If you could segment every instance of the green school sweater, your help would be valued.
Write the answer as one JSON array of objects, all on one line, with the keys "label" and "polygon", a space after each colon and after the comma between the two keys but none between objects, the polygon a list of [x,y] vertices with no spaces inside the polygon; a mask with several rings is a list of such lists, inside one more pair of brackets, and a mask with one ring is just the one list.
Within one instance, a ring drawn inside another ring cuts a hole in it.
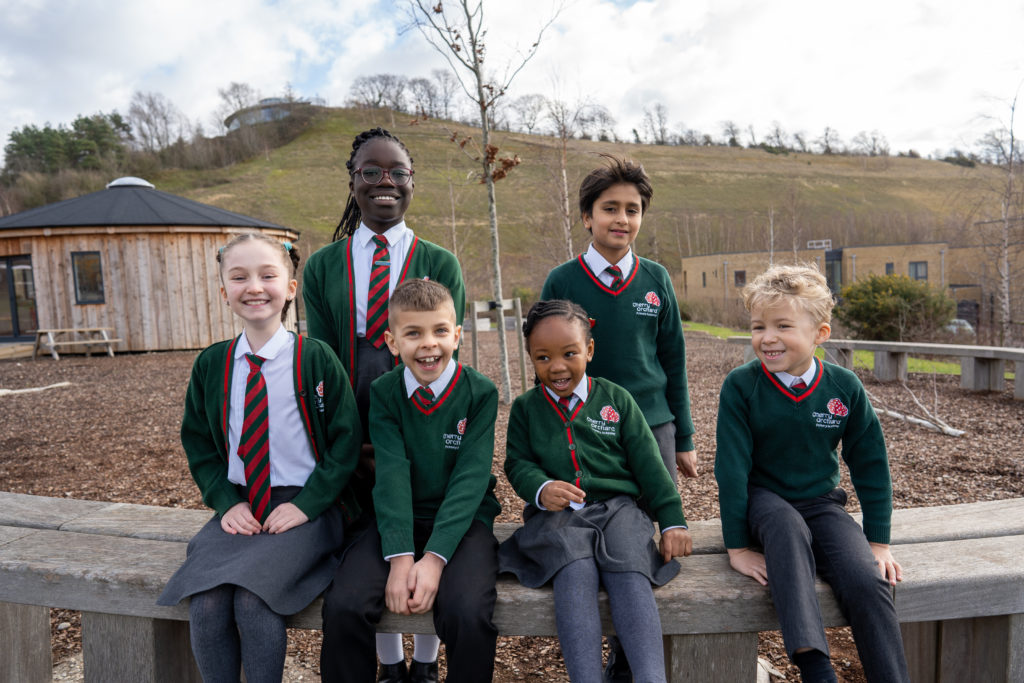
[{"label": "green school sweater", "polygon": [[540,384],[518,397],[513,404],[508,424],[505,469],[508,479],[519,496],[531,504],[535,503],[538,490],[548,480],[566,481],[585,491],[587,503],[598,502],[622,494],[638,499],[663,528],[686,525],[679,495],[663,463],[654,436],[630,393],[606,379],[588,376],[588,399],[585,404],[578,401],[571,417],[567,416]]},{"label": "green school sweater", "polygon": [[602,284],[586,263],[582,255],[552,270],[543,286],[541,300],[568,299],[582,306],[594,322],[592,332],[595,342],[594,359],[588,364],[588,374],[608,379],[629,391],[639,406],[648,424],[654,426],[674,421],[676,429],[676,451],[694,450],[692,437],[694,430],[690,410],[685,361],[685,349],[681,318],[670,277],[662,265],[635,255],[635,266],[621,287],[614,291]]},{"label": "green school sweater", "polygon": [[859,379],[852,371],[816,360],[819,368],[810,387],[799,394],[784,386],[756,360],[735,369],[725,379],[720,396],[715,467],[724,540],[727,548],[740,548],[752,545],[747,524],[747,485],[751,484],[771,490],[787,500],[794,501],[823,495],[837,486],[841,477],[837,449],[839,442],[862,508],[864,533],[870,542],[889,543],[892,505],[892,487],[882,429]]},{"label": "green school sweater", "polygon": [[[346,374],[333,351],[324,342],[296,335],[293,362],[295,396],[309,442],[317,462],[301,491],[292,501],[309,519],[314,519],[336,500],[342,505],[347,519],[353,519],[359,514],[354,499],[346,487],[356,464],[361,444],[361,429],[353,393]],[[215,343],[200,353],[195,360],[187,392],[181,430],[181,439],[192,475],[201,491],[203,502],[222,516],[233,505],[244,501],[235,485],[228,480],[228,400],[230,395],[236,339]]]},{"label": "green school sweater", "polygon": [[425,411],[406,395],[402,367],[396,367],[371,384],[370,429],[376,462],[376,483],[373,490],[374,503],[384,556],[414,552],[413,519],[433,519],[433,530],[424,549],[450,560],[473,520],[479,520],[490,528],[501,507],[493,491],[497,480],[491,473],[494,450],[494,428],[497,412],[497,389],[488,378],[471,368],[457,364],[455,375],[444,390]]},{"label": "green school sweater", "polygon": [[[319,249],[309,257],[303,271],[303,298],[309,336],[325,341],[336,353],[351,377],[355,377],[356,359],[356,328],[351,238],[346,238]],[[461,325],[465,308],[465,289],[459,263],[451,252],[430,242],[414,237],[407,254],[399,282],[409,278],[428,278],[444,284],[450,291],[454,301],[457,324]]]}]

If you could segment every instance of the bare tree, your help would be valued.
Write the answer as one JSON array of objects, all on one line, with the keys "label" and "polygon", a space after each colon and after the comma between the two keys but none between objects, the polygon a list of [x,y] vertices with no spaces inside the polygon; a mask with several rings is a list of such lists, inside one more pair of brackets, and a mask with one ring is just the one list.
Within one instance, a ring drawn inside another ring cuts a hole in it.
[{"label": "bare tree", "polygon": [[668,114],[666,108],[662,103],[658,102],[649,108],[644,108],[643,128],[648,140],[653,144],[662,145],[669,144]]},{"label": "bare tree", "polygon": [[408,89],[412,102],[413,113],[419,116],[436,117],[440,115],[438,87],[430,80],[423,78],[413,78],[408,81]]},{"label": "bare tree", "polygon": [[855,150],[861,154],[872,157],[879,156],[888,156],[889,152],[888,144],[884,136],[877,129],[870,132],[862,131],[852,138],[852,143]]},{"label": "bare tree", "polygon": [[841,141],[838,132],[833,128],[826,126],[822,136],[815,141],[821,150],[821,154],[829,155],[841,152]]},{"label": "bare tree", "polygon": [[231,82],[227,88],[218,88],[218,94],[222,102],[215,111],[215,123],[217,130],[224,132],[227,128],[225,121],[231,114],[256,105],[259,100],[259,93],[247,83]]},{"label": "bare tree", "polygon": [[368,76],[360,76],[355,79],[350,88],[350,100],[355,106],[374,109],[381,108],[389,108],[393,111],[404,111],[404,101],[407,82],[405,77],[392,74],[376,74]]},{"label": "bare tree", "polygon": [[510,103],[510,107],[515,114],[522,130],[532,135],[547,104],[547,100],[543,95],[537,94],[527,94],[515,99]]},{"label": "bare tree", "polygon": [[740,147],[741,145],[739,141],[740,129],[736,123],[730,120],[726,120],[721,123],[722,130],[725,137],[726,144],[731,147]]},{"label": "bare tree", "polygon": [[809,146],[806,137],[806,133],[802,131],[799,131],[792,134],[794,144],[799,151],[805,153],[809,152]]},{"label": "bare tree", "polygon": [[996,290],[996,317],[998,322],[997,341],[999,345],[1009,344],[1013,337],[1013,320],[1011,306],[1011,283],[1017,279],[1012,267],[1020,259],[1010,258],[1020,252],[1024,241],[1024,191],[1017,178],[1022,166],[1022,145],[1015,133],[1015,116],[1020,87],[1017,92],[1009,104],[1008,121],[999,128],[986,134],[980,142],[984,150],[1002,170],[1002,181],[991,190],[998,197],[999,215],[995,218],[978,222],[983,248],[992,253],[997,275]]},{"label": "bare tree", "polygon": [[188,122],[180,111],[170,100],[160,93],[136,91],[133,95],[129,109],[128,119],[131,124],[137,144],[145,151],[155,153],[168,147],[178,138],[187,136]]},{"label": "bare tree", "polygon": [[585,139],[592,139],[596,138],[603,141],[611,141],[615,139],[614,128],[616,121],[607,108],[602,105],[590,104],[581,115],[578,122],[579,136]]},{"label": "bare tree", "polygon": [[[494,300],[500,303],[503,297],[497,208],[496,204],[495,181],[504,177],[510,168],[518,163],[518,157],[498,159],[498,147],[492,144],[489,111],[504,94],[515,77],[536,53],[543,33],[551,25],[558,12],[540,28],[536,37],[529,48],[508,64],[500,76],[489,75],[485,70],[486,45],[485,40],[487,32],[484,22],[484,9],[482,0],[456,0],[454,10],[446,11],[442,3],[434,4],[425,0],[408,0],[409,17],[426,40],[445,58],[465,93],[478,109],[481,132],[482,153],[479,157],[482,180],[487,189],[493,274],[492,284]],[[511,386],[506,335],[503,329],[498,330],[502,397],[505,403],[511,402]]]},{"label": "bare tree", "polygon": [[768,137],[768,144],[779,150],[789,150],[788,137],[779,121],[772,121],[770,131]]},{"label": "bare tree", "polygon": [[460,87],[459,82],[451,72],[441,69],[435,69],[430,73],[437,86],[439,110],[439,116],[445,119],[450,119],[454,118],[454,101]]}]

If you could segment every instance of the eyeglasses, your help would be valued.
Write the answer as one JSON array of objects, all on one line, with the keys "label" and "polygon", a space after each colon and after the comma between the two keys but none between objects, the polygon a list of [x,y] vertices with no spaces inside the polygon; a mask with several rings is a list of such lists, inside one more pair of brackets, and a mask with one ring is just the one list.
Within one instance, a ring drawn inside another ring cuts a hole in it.
[{"label": "eyeglasses", "polygon": [[355,169],[355,173],[358,173],[364,182],[371,185],[375,185],[381,182],[386,175],[395,186],[403,186],[409,183],[414,173],[412,169],[401,167],[395,167],[389,170],[376,166],[368,166]]}]

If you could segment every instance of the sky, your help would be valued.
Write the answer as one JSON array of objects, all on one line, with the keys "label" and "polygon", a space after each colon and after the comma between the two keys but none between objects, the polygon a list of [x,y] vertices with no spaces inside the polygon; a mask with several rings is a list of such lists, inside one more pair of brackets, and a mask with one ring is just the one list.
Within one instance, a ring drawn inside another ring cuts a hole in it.
[{"label": "sky", "polygon": [[[924,155],[973,148],[984,132],[1009,124],[1010,103],[1024,82],[1024,3],[1019,0],[923,0],[862,0],[854,4],[813,0],[567,0],[543,34],[537,54],[513,79],[508,98],[535,93],[568,101],[602,104],[615,116],[618,136],[632,140],[631,128],[640,128],[645,108],[663,104],[672,130],[691,128],[722,138],[722,121],[730,120],[762,140],[774,122],[813,141],[829,126],[848,144],[861,131],[880,131],[893,152],[913,149]],[[332,106],[344,106],[355,77],[386,73],[428,78],[434,69],[448,68],[445,60],[410,23],[404,0],[176,0],[172,3],[112,0],[0,0],[0,142],[23,125],[69,124],[79,115],[127,111],[136,90],[168,97],[188,119],[212,133],[221,90],[233,82],[249,84],[263,96],[281,95],[289,83],[297,96],[319,96]],[[530,45],[560,4],[555,0],[484,0],[488,64],[499,73]],[[456,10],[456,0],[445,0],[449,11]]]}]

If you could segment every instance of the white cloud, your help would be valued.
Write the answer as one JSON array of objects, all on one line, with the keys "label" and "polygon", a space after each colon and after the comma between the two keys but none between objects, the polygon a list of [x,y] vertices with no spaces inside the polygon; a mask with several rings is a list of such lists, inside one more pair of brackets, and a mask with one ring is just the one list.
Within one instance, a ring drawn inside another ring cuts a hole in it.
[{"label": "white cloud", "polygon": [[[728,119],[764,134],[773,120],[813,138],[830,125],[848,140],[861,130],[880,130],[896,149],[916,148],[923,153],[970,144],[994,122],[979,119],[980,114],[1003,116],[1007,109],[992,97],[1010,99],[1024,76],[1017,33],[1024,24],[1024,5],[1015,0],[986,0],[968,5],[929,0],[913,3],[866,0],[854,5],[801,0],[754,3],[743,0],[649,0],[643,1],[571,0],[545,35],[536,57],[516,78],[510,97],[532,92],[551,94],[556,81],[563,98],[587,98],[608,107],[619,121],[618,132],[625,138],[655,101],[665,104],[672,126],[683,124],[720,137],[720,122]],[[172,3],[29,0],[8,0],[0,33],[0,143],[16,126],[67,123],[80,114],[127,110],[133,91],[159,92],[207,128],[219,101],[217,90],[233,81],[248,83],[266,96],[280,93],[289,81],[301,95],[318,94],[341,106],[355,77],[382,72],[424,77],[447,64],[409,24],[401,2],[372,0],[356,5],[349,0],[182,0]],[[556,3],[552,0],[518,3],[487,0],[488,63],[497,69],[528,48]]]}]

